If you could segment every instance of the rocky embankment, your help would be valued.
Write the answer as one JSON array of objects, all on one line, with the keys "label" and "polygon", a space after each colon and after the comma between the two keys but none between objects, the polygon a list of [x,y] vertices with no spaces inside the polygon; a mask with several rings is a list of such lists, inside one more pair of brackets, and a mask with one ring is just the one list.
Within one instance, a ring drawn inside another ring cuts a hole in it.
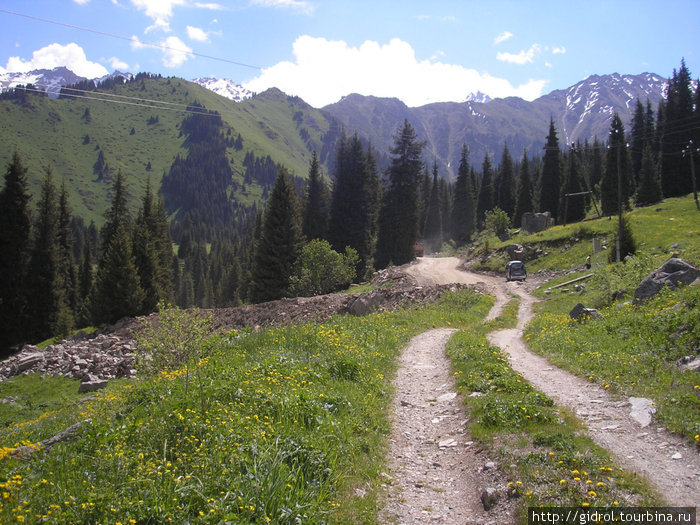
[{"label": "rocky embankment", "polygon": [[[421,286],[399,266],[378,272],[371,283],[378,288],[362,293],[343,293],[304,298],[288,298],[261,304],[230,308],[206,310],[211,313],[215,331],[222,332],[238,329],[302,323],[312,321],[323,322],[338,314],[364,315],[374,311],[391,310],[408,306],[428,303],[436,300],[448,290],[455,290],[466,285],[449,285]],[[91,334],[80,333],[43,349],[30,345],[25,345],[20,352],[0,363],[0,381],[22,374],[39,373],[79,379],[83,381],[85,390],[91,389],[89,385],[103,385],[105,380],[121,377],[131,377],[135,376],[134,361],[137,332],[144,322],[157,320],[158,313],[145,317],[124,319],[106,330]]]}]

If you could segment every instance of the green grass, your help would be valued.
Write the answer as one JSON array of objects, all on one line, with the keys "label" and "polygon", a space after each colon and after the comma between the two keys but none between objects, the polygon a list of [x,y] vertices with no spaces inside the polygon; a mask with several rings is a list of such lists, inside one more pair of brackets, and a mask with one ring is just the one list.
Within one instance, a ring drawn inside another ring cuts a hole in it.
[{"label": "green grass", "polygon": [[[487,244],[491,253],[491,259],[476,266],[480,269],[503,272],[507,258],[505,247],[511,244],[526,244],[541,249],[544,255],[538,259],[527,261],[526,265],[529,273],[534,273],[540,270],[561,271],[582,267],[588,255],[593,256],[592,238],[601,238],[612,246],[614,231],[617,223],[616,217],[590,220],[567,225],[559,225],[535,234],[519,233],[507,241],[501,241],[493,236],[483,235],[478,241],[477,252]],[[700,212],[697,211],[692,195],[680,198],[667,199],[657,205],[635,209],[629,212],[632,230],[641,252],[650,256],[666,257],[673,253],[685,258],[696,265],[700,264]],[[607,264],[607,250],[596,255],[596,263]]]},{"label": "green grass", "polygon": [[[278,328],[258,333],[232,333],[209,341],[206,354],[186,383],[184,370],[165,371],[153,379],[121,382],[89,401],[77,405],[74,397],[57,397],[55,409],[42,416],[27,412],[14,414],[15,424],[0,431],[0,478],[5,495],[0,512],[1,522],[46,520],[57,523],[199,522],[203,523],[330,522],[339,523],[376,522],[390,426],[388,416],[392,394],[390,379],[395,371],[397,355],[412,336],[434,326],[473,326],[483,318],[493,301],[471,291],[446,295],[440,305],[361,317],[337,317],[327,323]],[[41,440],[79,420],[92,419],[92,423],[79,439],[21,459],[10,456],[17,444]],[[20,377],[20,386],[45,380]],[[77,386],[77,382],[64,382],[67,393]],[[353,488],[362,487],[367,495],[359,497]]]}]

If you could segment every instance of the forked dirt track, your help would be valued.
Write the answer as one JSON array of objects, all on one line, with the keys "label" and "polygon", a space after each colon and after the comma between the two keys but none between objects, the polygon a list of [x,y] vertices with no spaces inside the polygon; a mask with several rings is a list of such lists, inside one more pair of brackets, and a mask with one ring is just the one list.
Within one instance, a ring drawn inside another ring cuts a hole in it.
[{"label": "forked dirt track", "polygon": [[[453,330],[432,330],[415,338],[403,352],[395,383],[396,390],[391,448],[392,489],[382,518],[399,523],[454,523],[503,524],[512,522],[512,503],[502,500],[489,512],[484,511],[479,496],[485,487],[500,487],[505,481],[496,469],[487,467],[489,460],[465,432],[466,417],[461,399],[457,394],[445,346]],[[507,283],[501,278],[459,270],[459,260],[455,258],[421,258],[418,263],[407,267],[407,271],[423,285],[456,283],[473,284],[481,283],[497,299],[487,319],[496,318],[512,295],[518,295],[520,302],[517,328],[489,333],[490,343],[500,347],[509,354],[511,366],[535,387],[550,396],[557,404],[567,407],[584,422],[592,439],[615,456],[619,465],[648,479],[671,506],[700,506],[700,456],[692,446],[654,423],[644,428],[630,416],[631,406],[627,399],[615,399],[604,389],[557,367],[529,350],[522,337],[524,327],[531,318],[534,299],[527,291],[532,284]]]}]

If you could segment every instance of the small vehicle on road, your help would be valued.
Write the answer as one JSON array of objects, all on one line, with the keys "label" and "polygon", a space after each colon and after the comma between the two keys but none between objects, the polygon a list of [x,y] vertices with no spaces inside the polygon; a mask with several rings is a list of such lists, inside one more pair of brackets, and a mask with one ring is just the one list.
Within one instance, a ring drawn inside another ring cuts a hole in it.
[{"label": "small vehicle on road", "polygon": [[507,263],[505,272],[507,281],[513,281],[518,280],[522,281],[526,280],[527,275],[524,263],[518,260],[514,260]]}]

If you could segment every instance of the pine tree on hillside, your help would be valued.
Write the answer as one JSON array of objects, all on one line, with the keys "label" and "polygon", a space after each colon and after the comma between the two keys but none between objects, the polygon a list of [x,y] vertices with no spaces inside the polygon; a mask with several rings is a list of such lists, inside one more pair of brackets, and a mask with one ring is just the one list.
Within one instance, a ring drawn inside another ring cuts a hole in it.
[{"label": "pine tree on hillside", "polygon": [[406,119],[399,133],[394,136],[394,144],[391,150],[391,163],[388,174],[388,185],[384,195],[380,213],[376,259],[377,268],[384,268],[391,263],[400,265],[411,261],[415,255],[415,244],[417,239],[419,214],[418,191],[423,164],[421,158],[424,143],[418,140],[414,129]]},{"label": "pine tree on hillside", "polygon": [[87,242],[83,249],[83,256],[79,268],[79,286],[78,288],[80,300],[76,318],[79,326],[88,326],[91,321],[90,304],[89,299],[92,294],[93,284],[94,280],[93,275],[93,267],[91,249]]},{"label": "pine tree on hillside", "polygon": [[549,133],[546,139],[545,151],[539,185],[539,208],[541,212],[549,211],[557,223],[558,215],[560,192],[562,175],[561,174],[561,157],[557,134],[553,120],[551,118],[550,123]]},{"label": "pine tree on hillside", "polygon": [[313,151],[310,163],[302,229],[303,233],[307,240],[320,239],[326,239],[328,231],[330,197],[328,188],[320,171],[318,157],[316,151]]},{"label": "pine tree on hillside", "polygon": [[33,235],[27,278],[28,318],[31,325],[28,331],[30,340],[40,341],[54,335],[63,296],[59,281],[59,260],[58,231],[59,215],[57,207],[57,196],[51,169],[47,167],[39,201],[36,220],[34,224]]},{"label": "pine tree on hillside", "polygon": [[101,250],[92,294],[90,298],[90,311],[94,324],[111,324],[123,317],[137,315],[141,310],[144,294],[140,284],[133,253],[131,217],[127,207],[126,190],[121,172],[118,172],[113,189],[112,202],[105,214],[106,222],[101,231]]},{"label": "pine tree on hillside", "polygon": [[101,240],[100,249],[100,253],[104,253],[111,242],[113,236],[120,225],[124,225],[125,231],[130,231],[131,225],[131,216],[129,212],[126,191],[124,184],[124,178],[120,170],[119,170],[112,190],[113,194],[110,206],[105,213],[105,217],[106,221],[100,232]]},{"label": "pine tree on hillside", "polygon": [[23,341],[26,309],[25,282],[27,264],[29,257],[31,234],[31,213],[29,205],[30,199],[27,182],[27,169],[23,165],[19,155],[15,152],[5,174],[5,183],[0,193],[0,324],[0,357],[5,356],[10,347]]},{"label": "pine tree on hillside", "polygon": [[124,317],[133,316],[140,312],[144,295],[139,282],[139,277],[132,252],[132,245],[126,223],[117,221],[116,229],[111,232],[111,238],[102,256],[96,277],[91,302],[91,309],[93,321],[97,325],[113,323]]},{"label": "pine tree on hillside", "polygon": [[639,174],[640,179],[635,198],[635,202],[636,206],[645,206],[657,203],[662,200],[662,195],[658,172],[658,165],[650,145],[648,144],[644,146],[641,166]]},{"label": "pine tree on hillside", "polygon": [[648,142],[648,138],[646,134],[646,114],[645,109],[638,97],[637,99],[631,125],[630,148],[630,154],[632,165],[632,174],[636,185],[639,181],[639,173],[641,168],[642,158],[642,152],[644,145]]},{"label": "pine tree on hillside", "polygon": [[482,175],[476,210],[476,214],[477,228],[480,230],[484,228],[485,214],[488,211],[494,208],[495,204],[494,203],[493,169],[489,155],[486,154],[482,166]]},{"label": "pine tree on hillside", "polygon": [[518,178],[517,193],[513,222],[514,227],[520,227],[523,214],[534,210],[533,201],[533,193],[532,182],[530,174],[530,164],[528,160],[527,152],[525,149],[523,153],[523,158],[520,165],[520,173]]},{"label": "pine tree on hillside", "polygon": [[169,229],[162,199],[154,202],[149,179],[139,213],[134,225],[133,234],[133,254],[140,281],[140,285],[144,293],[144,301],[140,311],[145,314],[154,311],[160,301],[167,303],[173,301],[172,266],[172,242],[170,238]]},{"label": "pine tree on hillside", "polygon": [[600,185],[601,189],[601,211],[603,215],[613,215],[618,213],[618,157],[619,159],[619,173],[622,180],[622,192],[621,197],[623,210],[629,208],[629,199],[631,192],[631,164],[625,140],[625,130],[619,114],[615,113],[611,125],[608,143],[608,148],[605,159],[605,167]]},{"label": "pine tree on hillside", "polygon": [[438,181],[438,168],[436,160],[433,167],[433,175],[429,201],[426,213],[426,220],[424,228],[425,247],[429,253],[438,252],[442,245],[442,222],[440,196],[440,185]]},{"label": "pine tree on hillside", "polygon": [[71,226],[71,219],[72,213],[68,199],[68,195],[64,180],[63,179],[58,204],[58,213],[59,217],[57,234],[58,248],[58,266],[57,271],[58,287],[61,293],[57,315],[57,324],[54,332],[64,335],[69,333],[74,327],[80,302],[78,295],[78,277],[73,254],[73,234]]},{"label": "pine tree on hillside", "polygon": [[515,177],[512,157],[508,149],[507,143],[505,144],[502,154],[495,190],[495,205],[501,209],[512,219],[515,209]]},{"label": "pine tree on hillside", "polygon": [[466,144],[463,144],[457,178],[455,185],[451,219],[451,237],[459,247],[469,242],[475,230],[475,213],[476,209],[474,191],[470,174],[469,157],[469,150]]},{"label": "pine tree on hillside", "polygon": [[682,59],[680,70],[674,71],[668,85],[663,127],[661,159],[661,181],[664,197],[676,197],[688,194],[692,191],[692,184],[689,161],[681,155],[682,150],[687,147],[695,132],[692,125],[688,125],[693,119],[693,105],[694,101],[691,74]]},{"label": "pine tree on hillside", "polygon": [[438,180],[439,182],[439,194],[440,210],[442,221],[443,241],[449,238],[449,223],[452,212],[452,208],[454,185],[449,183],[445,178],[440,177]]},{"label": "pine tree on hillside", "polygon": [[260,239],[255,250],[251,290],[251,300],[256,303],[279,299],[288,292],[290,277],[293,273],[295,263],[301,248],[301,234],[300,213],[296,194],[293,183],[286,170],[282,169],[279,173],[267,203]]}]

